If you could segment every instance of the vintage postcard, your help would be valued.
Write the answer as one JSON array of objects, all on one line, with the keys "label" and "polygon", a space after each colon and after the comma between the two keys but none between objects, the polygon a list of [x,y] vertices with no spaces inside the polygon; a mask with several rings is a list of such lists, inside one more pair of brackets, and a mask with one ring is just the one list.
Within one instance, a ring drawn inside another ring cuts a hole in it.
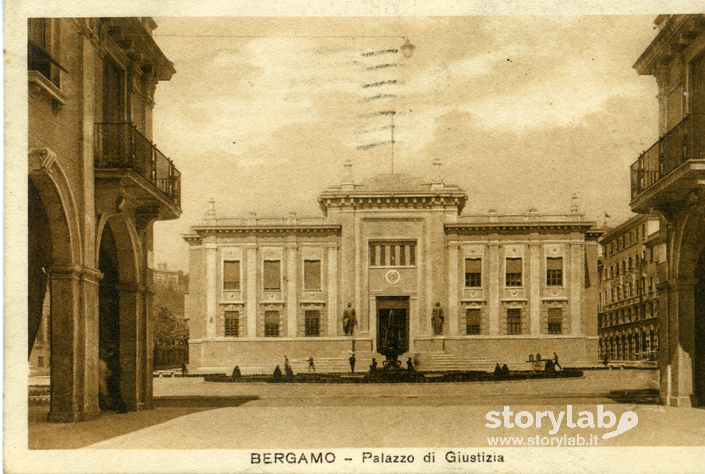
[{"label": "vintage postcard", "polygon": [[16,0],[5,4],[5,352],[4,469],[8,472],[520,472],[705,472],[705,402],[705,12],[702,5],[619,2],[578,9],[552,2],[471,5],[367,0],[335,6],[302,1],[251,6],[212,1],[199,3],[103,2],[67,6]]}]

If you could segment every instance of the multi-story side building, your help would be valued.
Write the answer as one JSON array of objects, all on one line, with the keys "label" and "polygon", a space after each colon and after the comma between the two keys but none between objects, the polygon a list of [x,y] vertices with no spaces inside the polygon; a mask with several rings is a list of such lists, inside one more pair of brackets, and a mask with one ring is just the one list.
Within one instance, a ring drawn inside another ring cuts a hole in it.
[{"label": "multi-story side building", "polygon": [[[346,360],[352,350],[366,371],[369,359],[385,360],[379,354],[396,342],[423,368],[424,363],[436,355],[459,359],[475,358],[525,369],[530,355],[558,353],[562,364],[573,365],[596,364],[598,355],[597,320],[597,240],[600,234],[579,212],[576,204],[568,215],[548,216],[532,211],[525,215],[461,215],[468,197],[459,187],[445,184],[438,176],[431,182],[396,174],[379,176],[361,184],[354,183],[350,172],[346,183],[323,192],[318,199],[324,217],[303,218],[293,214],[284,218],[217,217],[214,206],[185,239],[189,243],[191,284],[186,309],[190,327],[190,371],[232,370],[233,365],[262,367],[270,371],[284,359],[327,358]],[[346,310],[355,309],[355,324],[346,332]]]},{"label": "multi-story side building", "polygon": [[[49,421],[76,422],[99,414],[99,353],[104,352],[128,410],[138,410],[150,405],[152,389],[150,322],[151,309],[152,223],[158,220],[176,219],[180,214],[180,175],[173,163],[152,144],[152,113],[157,82],[169,80],[175,70],[152,38],[155,22],[149,18],[33,18],[28,20],[29,152],[28,214],[29,266],[28,328],[29,355],[36,341],[50,344],[51,402]],[[37,337],[47,317],[47,333]]]},{"label": "multi-story side building", "polygon": [[657,266],[662,260],[662,247],[659,243],[659,220],[657,216],[639,215],[610,230],[600,238],[602,256],[598,265],[600,281],[600,307],[598,315],[598,330],[600,341],[600,357],[613,361],[655,361],[658,353],[658,321],[659,313],[657,284],[658,284]]},{"label": "multi-story side building", "polygon": [[658,86],[660,140],[641,155],[631,167],[631,209],[639,214],[656,213],[661,217],[661,237],[665,243],[666,264],[659,268],[660,339],[659,364],[661,400],[666,404],[676,406],[696,406],[705,404],[705,286],[705,154],[705,15],[659,15],[655,21],[659,32],[634,65],[639,74],[655,76]]}]

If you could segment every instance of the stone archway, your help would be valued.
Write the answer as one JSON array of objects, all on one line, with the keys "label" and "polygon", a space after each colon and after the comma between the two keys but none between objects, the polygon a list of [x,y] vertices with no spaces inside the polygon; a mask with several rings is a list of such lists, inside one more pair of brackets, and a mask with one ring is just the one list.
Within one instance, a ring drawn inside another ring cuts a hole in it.
[{"label": "stone archway", "polygon": [[102,218],[99,224],[98,240],[97,244],[99,269],[104,275],[99,292],[99,345],[102,352],[112,353],[106,361],[113,375],[111,383],[128,410],[139,410],[148,400],[146,379],[148,370],[146,362],[146,329],[144,299],[145,288],[142,282],[141,259],[142,252],[137,233],[131,221],[124,215],[117,213]]},{"label": "stone archway", "polygon": [[28,155],[29,167],[29,201],[30,212],[28,226],[30,256],[28,260],[29,277],[38,276],[40,271],[45,275],[34,282],[30,281],[28,308],[29,327],[28,336],[32,341],[32,333],[36,333],[37,316],[36,310],[44,296],[40,294],[40,289],[48,279],[50,287],[50,347],[51,403],[48,421],[63,422],[76,422],[98,413],[97,359],[97,347],[93,342],[93,332],[96,328],[93,316],[97,310],[97,284],[101,275],[94,269],[86,266],[82,249],[82,236],[79,218],[71,184],[53,152],[45,148],[30,150]]},{"label": "stone archway", "polygon": [[[684,209],[674,220],[670,229],[672,233],[669,240],[669,278],[666,297],[662,304],[661,314],[667,317],[662,319],[660,335],[664,341],[659,351],[662,368],[666,374],[665,385],[662,381],[662,394],[665,387],[666,402],[676,406],[696,406],[705,404],[705,389],[703,351],[705,332],[703,328],[703,288],[702,277],[705,273],[703,269],[705,258],[705,207],[702,203]],[[659,342],[659,333],[653,333],[652,350]]]}]

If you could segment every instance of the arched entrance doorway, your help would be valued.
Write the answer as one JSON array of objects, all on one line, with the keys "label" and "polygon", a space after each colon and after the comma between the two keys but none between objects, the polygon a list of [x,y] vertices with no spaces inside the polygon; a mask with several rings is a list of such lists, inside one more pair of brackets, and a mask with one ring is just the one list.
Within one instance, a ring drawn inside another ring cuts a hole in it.
[{"label": "arched entrance doorway", "polygon": [[146,373],[144,355],[146,349],[141,346],[146,342],[144,302],[144,287],[140,284],[139,241],[135,230],[128,219],[120,214],[115,214],[101,222],[98,258],[98,269],[103,275],[99,286],[98,311],[98,341],[100,357],[99,364],[102,371],[101,378],[101,391],[109,393],[100,395],[101,408],[111,410],[138,410],[145,404],[146,390],[144,379]]},{"label": "arched entrance doorway", "polygon": [[126,411],[121,390],[120,343],[120,315],[119,270],[116,244],[110,226],[106,225],[102,235],[99,253],[99,270],[103,275],[99,288],[99,368],[100,406],[101,410],[113,410],[121,412]]},{"label": "arched entrance doorway", "polygon": [[48,272],[52,262],[51,232],[45,208],[38,190],[30,179],[28,185],[28,315],[28,357],[32,352],[33,346],[42,322],[43,309],[47,292]]}]

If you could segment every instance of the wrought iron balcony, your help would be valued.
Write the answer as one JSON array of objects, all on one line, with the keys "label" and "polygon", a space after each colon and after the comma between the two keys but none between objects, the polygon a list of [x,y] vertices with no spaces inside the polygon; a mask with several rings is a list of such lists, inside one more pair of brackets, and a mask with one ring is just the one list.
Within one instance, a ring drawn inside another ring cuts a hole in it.
[{"label": "wrought iron balcony", "polygon": [[154,186],[179,207],[181,194],[181,173],[177,170],[172,161],[159,151],[156,146],[141,133],[130,123],[96,123],[95,164],[95,169],[132,169]]},{"label": "wrought iron balcony", "polygon": [[641,155],[636,162],[631,165],[631,197],[633,201],[645,191],[665,177],[674,170],[689,160],[705,158],[705,114],[689,114],[682,121],[667,133],[655,144]]}]

